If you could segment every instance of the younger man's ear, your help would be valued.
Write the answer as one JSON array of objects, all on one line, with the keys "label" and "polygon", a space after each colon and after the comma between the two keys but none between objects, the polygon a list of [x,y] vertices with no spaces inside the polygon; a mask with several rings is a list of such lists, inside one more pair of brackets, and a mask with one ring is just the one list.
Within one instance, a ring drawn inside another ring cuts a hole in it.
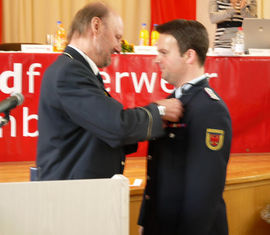
[{"label": "younger man's ear", "polygon": [[184,53],[184,57],[187,63],[192,64],[190,63],[194,63],[195,59],[197,58],[197,54],[195,50],[191,49],[189,49]]}]

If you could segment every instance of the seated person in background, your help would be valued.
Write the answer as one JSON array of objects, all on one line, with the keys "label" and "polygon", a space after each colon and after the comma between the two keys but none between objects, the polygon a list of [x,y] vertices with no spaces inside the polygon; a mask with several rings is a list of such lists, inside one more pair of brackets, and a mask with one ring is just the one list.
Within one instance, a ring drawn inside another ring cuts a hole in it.
[{"label": "seated person in background", "polygon": [[216,30],[214,42],[214,48],[226,48],[230,49],[231,47],[232,38],[234,37],[239,27],[241,27],[244,18],[253,18],[257,17],[257,4],[256,0],[209,0],[209,15],[211,23],[216,24]]}]

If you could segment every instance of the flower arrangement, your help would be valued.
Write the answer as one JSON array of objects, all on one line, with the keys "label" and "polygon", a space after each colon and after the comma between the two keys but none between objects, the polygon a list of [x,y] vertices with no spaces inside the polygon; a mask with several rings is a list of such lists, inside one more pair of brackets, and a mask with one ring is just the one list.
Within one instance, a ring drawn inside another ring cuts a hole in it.
[{"label": "flower arrangement", "polygon": [[121,49],[122,53],[130,52],[128,53],[134,53],[134,45],[132,44],[130,44],[126,41],[128,40],[123,40],[121,41],[121,45],[122,51]]}]

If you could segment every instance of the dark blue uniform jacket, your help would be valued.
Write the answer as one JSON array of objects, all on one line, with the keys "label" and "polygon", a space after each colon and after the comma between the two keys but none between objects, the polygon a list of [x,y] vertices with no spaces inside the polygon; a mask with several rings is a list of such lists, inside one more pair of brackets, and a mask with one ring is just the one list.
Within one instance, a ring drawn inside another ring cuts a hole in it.
[{"label": "dark blue uniform jacket", "polygon": [[37,165],[41,170],[41,180],[85,179],[94,178],[106,178],[123,172],[125,158],[125,154],[136,150],[133,146],[129,147],[129,145],[144,140],[160,136],[165,133],[162,127],[162,122],[156,104],[151,104],[145,107],[124,110],[122,104],[111,97],[104,88],[103,82],[95,76],[89,65],[81,55],[71,47],[67,47],[63,55],[60,55],[56,61],[46,70],[42,82],[39,106],[39,118],[38,127],[39,133],[38,144]]},{"label": "dark blue uniform jacket", "polygon": [[139,220],[139,224],[145,227],[145,231],[144,235],[224,235],[228,234],[225,203],[222,196],[225,183],[226,170],[230,152],[232,133],[230,116],[226,106],[224,103],[209,86],[207,80],[203,80],[185,92],[180,99],[183,102],[185,111],[183,117],[179,123],[169,123],[166,129],[166,136],[150,142],[149,146],[147,186],[146,187]]}]

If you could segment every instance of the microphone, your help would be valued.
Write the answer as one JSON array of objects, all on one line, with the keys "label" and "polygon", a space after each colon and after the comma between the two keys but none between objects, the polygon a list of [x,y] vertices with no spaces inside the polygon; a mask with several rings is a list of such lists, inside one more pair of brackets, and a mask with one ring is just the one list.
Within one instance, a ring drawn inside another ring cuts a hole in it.
[{"label": "microphone", "polygon": [[20,93],[14,93],[12,94],[11,95],[11,96],[7,98],[0,102],[0,113],[8,111],[16,107],[17,106],[22,104],[24,100],[24,96]]}]

